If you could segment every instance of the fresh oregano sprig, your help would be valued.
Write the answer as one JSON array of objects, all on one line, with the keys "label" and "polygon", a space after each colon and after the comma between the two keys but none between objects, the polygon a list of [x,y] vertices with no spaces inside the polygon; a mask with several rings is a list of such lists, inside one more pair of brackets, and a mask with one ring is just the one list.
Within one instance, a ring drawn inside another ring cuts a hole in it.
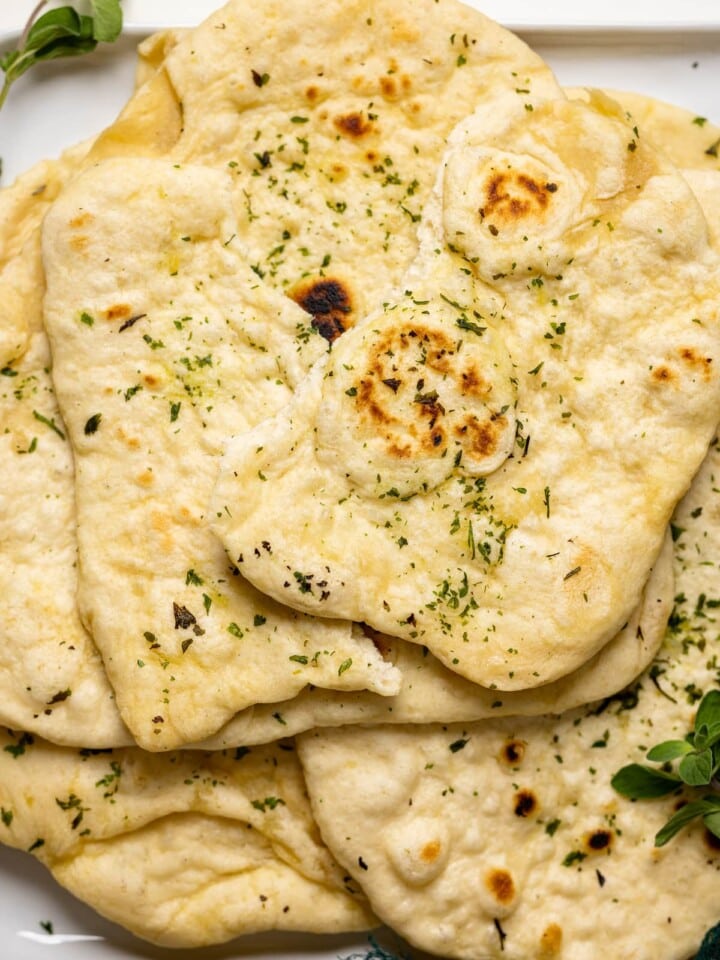
[{"label": "fresh oregano sprig", "polygon": [[370,950],[363,953],[354,953],[345,957],[339,957],[338,960],[413,960],[410,956],[403,954],[397,956],[382,947],[371,933],[368,937],[368,941],[370,945]]},{"label": "fresh oregano sprig", "polygon": [[[663,741],[647,751],[647,760],[664,765],[660,769],[638,764],[627,765],[617,772],[611,782],[614,789],[624,796],[634,800],[653,799],[669,795],[685,785],[695,788],[708,787],[712,791],[683,805],[656,834],[655,845],[662,846],[675,836],[683,827],[697,818],[701,818],[706,828],[715,836],[720,838],[720,690],[711,690],[703,697],[698,708],[693,729],[684,739]],[[675,760],[679,760],[676,771],[672,766]]]},{"label": "fresh oregano sprig", "polygon": [[114,42],[121,33],[123,18],[119,0],[90,0],[91,15],[81,15],[73,6],[64,6],[52,9],[40,15],[49,0],[41,0],[34,9],[15,49],[8,52],[0,59],[0,67],[4,74],[4,81],[0,93],[0,109],[4,104],[12,84],[28,70],[40,61],[79,55],[93,51],[99,42]]}]

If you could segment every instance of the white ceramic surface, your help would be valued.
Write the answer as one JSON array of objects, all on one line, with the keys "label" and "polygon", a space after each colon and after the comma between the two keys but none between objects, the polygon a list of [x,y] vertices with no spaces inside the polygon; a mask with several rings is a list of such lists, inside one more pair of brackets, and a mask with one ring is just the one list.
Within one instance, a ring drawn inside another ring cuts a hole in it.
[{"label": "white ceramic surface", "polygon": [[[625,28],[639,26],[699,26],[720,25],[720,4],[715,0],[684,0],[680,3],[675,0],[581,0],[489,0],[469,0],[470,5],[477,6],[490,16],[509,26],[598,26],[609,25]],[[215,0],[122,0],[127,22],[145,26],[171,22],[177,25],[194,25],[219,4]],[[13,28],[34,8],[37,0],[0,0],[0,31]],[[75,0],[75,6],[88,6],[88,0]]]}]

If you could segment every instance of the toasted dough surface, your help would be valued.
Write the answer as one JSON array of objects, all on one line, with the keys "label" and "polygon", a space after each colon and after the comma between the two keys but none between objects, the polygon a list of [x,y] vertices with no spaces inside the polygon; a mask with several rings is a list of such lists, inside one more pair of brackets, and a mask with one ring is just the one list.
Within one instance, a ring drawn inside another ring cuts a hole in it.
[{"label": "toasted dough surface", "polygon": [[162,150],[176,162],[209,164],[231,172],[239,233],[258,272],[304,307],[327,338],[334,338],[365,315],[401,277],[416,253],[418,217],[429,195],[447,135],[458,121],[500,88],[524,102],[527,90],[558,96],[559,88],[547,65],[519,39],[477,11],[453,0],[328,0],[320,11],[311,4],[280,0],[250,6],[243,0],[231,0],[193,31],[177,38],[153,80],[129,102],[120,119],[99,138],[95,153],[102,156]]},{"label": "toasted dough surface", "polygon": [[232,559],[260,589],[301,610],[364,621],[380,631],[426,646],[449,668],[484,686],[513,691],[545,684],[579,667],[618,631],[636,606],[671,514],[701,462],[716,425],[719,390],[718,264],[700,207],[677,169],[633,131],[618,105],[599,94],[590,104],[538,98],[530,112],[505,93],[453,133],[431,205],[426,206],[420,253],[396,295],[344,336],[315,366],[285,410],[229,444],[215,491],[214,521]]},{"label": "toasted dough surface", "polygon": [[357,887],[350,885],[320,839],[311,815],[302,775],[291,741],[251,750],[149,754],[135,748],[98,752],[58,747],[28,735],[4,731],[0,737],[0,803],[4,843],[33,852],[62,885],[104,915],[152,942],[178,947],[209,945],[251,932],[273,929],[331,932],[366,929],[376,923]]},{"label": "toasted dough surface", "polygon": [[402,675],[402,685],[398,695],[382,697],[364,691],[344,692],[308,688],[289,701],[270,705],[259,704],[239,714],[212,739],[215,746],[269,742],[277,736],[280,723],[284,734],[293,735],[317,726],[386,723],[391,724],[469,721],[501,716],[537,716],[547,713],[558,713],[614,695],[637,678],[657,654],[673,605],[674,585],[671,537],[668,533],[662,551],[643,593],[642,601],[619,634],[578,670],[554,682],[531,690],[500,693],[473,683],[445,667],[431,654],[414,644],[368,631],[387,660],[395,665]]},{"label": "toasted dough surface", "polygon": [[252,426],[284,404],[310,363],[323,349],[321,338],[297,336],[308,316],[289,300],[265,288],[248,266],[237,238],[226,174],[204,167],[180,167],[161,159],[107,160],[76,179],[51,209],[44,224],[45,320],[53,348],[53,379],[75,456],[81,611],[101,652],[125,722],[145,749],[166,749],[210,736],[244,706],[288,698],[308,684],[395,694],[401,678],[367,638],[352,632],[350,623],[309,618],[267,599],[239,577],[209,526],[208,502],[224,437],[234,429]]},{"label": "toasted dough surface", "polygon": [[715,608],[705,602],[719,594],[718,535],[720,524],[717,484],[720,456],[716,439],[692,487],[675,514],[677,603],[672,625],[652,667],[618,697],[553,718],[509,719],[450,726],[347,728],[309,732],[298,739],[314,812],[326,843],[367,894],[378,915],[418,948],[459,960],[525,960],[529,957],[593,960],[603,954],[647,960],[685,960],[696,952],[706,930],[716,924],[720,887],[720,852],[717,841],[698,821],[661,848],[654,847],[654,835],[682,803],[702,796],[703,788],[652,801],[629,801],[611,789],[611,777],[627,763],[641,762],[653,743],[684,737],[691,728],[700,696],[717,685],[718,624]]}]

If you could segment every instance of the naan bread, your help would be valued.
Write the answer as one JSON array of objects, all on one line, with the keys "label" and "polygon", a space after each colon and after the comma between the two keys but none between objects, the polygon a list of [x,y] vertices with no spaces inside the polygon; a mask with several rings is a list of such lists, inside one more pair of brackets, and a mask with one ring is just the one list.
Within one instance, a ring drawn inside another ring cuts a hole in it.
[{"label": "naan bread", "polygon": [[[352,723],[454,722],[475,720],[493,716],[553,714],[616,694],[642,672],[656,653],[664,632],[673,596],[672,562],[668,540],[645,591],[644,602],[615,641],[607,645],[585,667],[561,680],[530,692],[507,692],[500,698],[446,669],[430,654],[400,640],[383,636],[379,641],[387,656],[401,671],[405,680],[399,695],[382,699],[363,692],[348,695],[308,688],[291,702],[271,706],[259,705],[240,714],[218,735],[217,744],[266,742],[276,734],[279,723],[288,735],[301,732],[313,726],[334,726]],[[688,169],[682,171],[706,214],[711,245],[720,251],[720,185],[718,173]],[[675,140],[668,129],[643,124],[642,135],[650,137],[672,157]],[[678,138],[684,134],[684,123],[675,131]],[[567,91],[574,98],[578,91]],[[659,136],[670,138],[659,142]]]},{"label": "naan bread", "polygon": [[425,211],[423,248],[400,293],[347,334],[318,362],[285,411],[229,443],[213,500],[216,528],[242,572],[261,589],[300,610],[367,622],[375,629],[426,646],[449,668],[484,686],[510,691],[545,684],[579,667],[615,634],[637,604],[672,510],[699,466],[716,424],[718,405],[718,258],[709,245],[704,218],[689,188],[673,167],[633,132],[614,102],[598,97],[593,104],[536,100],[531,112],[506,95],[484,107],[452,138],[434,204]]},{"label": "naan bread", "polygon": [[[20,511],[5,510],[5,526],[15,528],[14,536],[6,529],[7,562],[27,556],[23,575],[15,571],[13,611],[22,597],[22,609],[5,620],[14,642],[6,644],[5,681],[1,720],[14,728],[42,734],[55,742],[105,747],[127,745],[131,739],[119,716],[99,658],[75,612],[76,558],[72,460],[66,439],[32,416],[39,390],[6,393],[5,399],[15,411],[13,432],[6,437],[18,451],[28,449],[37,430],[43,431],[31,457],[14,455],[10,486],[29,506]],[[401,641],[384,640],[384,655],[404,674],[403,688],[399,696],[384,698],[366,692],[338,695],[313,686],[296,698],[279,704],[265,704],[242,712],[206,744],[210,746],[264,742],[314,725],[351,722],[476,719],[489,714],[558,710],[612,693],[640,671],[660,640],[672,589],[666,561],[657,571],[643,605],[618,638],[586,669],[568,683],[550,685],[537,697],[508,696],[500,707],[495,693],[479,689],[446,669],[434,658]],[[57,411],[48,374],[49,358],[44,329],[33,329],[33,347],[13,369],[9,384],[28,381],[40,386],[45,403],[43,416],[64,434],[67,430]],[[42,636],[48,637],[48,644],[38,645],[38,582],[52,589],[53,600],[42,607]],[[26,533],[29,516],[37,521],[30,538]],[[45,496],[52,482],[53,497]],[[9,425],[11,411],[2,420]],[[32,261],[39,263],[39,250]],[[31,320],[37,326],[37,312]]]},{"label": "naan bread", "polygon": [[199,946],[225,941],[241,934],[271,929],[331,932],[366,929],[377,924],[364,899],[322,844],[311,816],[302,776],[291,741],[258,749],[208,753],[192,751],[153,756],[135,748],[99,752],[56,747],[26,735],[3,731],[0,738],[0,842],[31,852],[51,870],[56,880],[99,912],[147,940],[174,947]]},{"label": "naan bread", "polygon": [[100,164],[71,183],[49,213],[44,225],[45,319],[53,350],[53,379],[76,460],[80,610],[101,652],[123,718],[141,746],[157,751],[210,736],[244,706],[288,698],[308,684],[394,694],[401,678],[368,639],[353,632],[350,623],[308,618],[265,598],[241,579],[208,526],[207,505],[224,436],[257,423],[289,400],[293,388],[324,347],[321,337],[304,335],[310,318],[288,299],[265,288],[248,266],[236,235],[226,174],[208,168],[175,166],[164,161],[126,158]]},{"label": "naan bread", "polygon": [[0,652],[0,722],[66,742],[98,746],[128,741],[129,735],[121,721],[97,651],[81,624],[76,605],[77,565],[72,456],[49,378],[50,357],[45,333],[35,325],[29,332],[29,341],[21,357],[4,368],[0,393],[0,446],[5,475],[0,494],[0,550],[8,589],[4,600]]},{"label": "naan bread", "polygon": [[5,368],[20,356],[27,346],[32,330],[37,327],[37,318],[41,315],[43,282],[37,238],[40,224],[45,213],[60,191],[64,183],[87,152],[89,144],[82,144],[65,152],[58,159],[40,162],[0,192],[0,367]]},{"label": "naan bread", "polygon": [[366,892],[377,915],[418,948],[459,960],[525,960],[529,958],[591,960],[604,955],[642,960],[685,960],[697,949],[705,931],[717,922],[720,897],[720,848],[701,823],[696,823],[661,848],[654,848],[654,834],[693,790],[659,801],[629,801],[612,790],[610,779],[624,764],[641,761],[653,743],[683,737],[690,729],[701,694],[719,685],[717,597],[720,591],[720,505],[717,482],[720,456],[717,440],[675,517],[677,606],[660,656],[638,682],[614,699],[555,718],[509,719],[459,726],[347,728],[311,732],[298,739],[316,821],[329,848]]},{"label": "naan bread", "polygon": [[654,658],[662,641],[673,602],[672,541],[669,534],[643,594],[642,602],[618,635],[577,671],[552,683],[529,690],[502,693],[478,686],[446,668],[429,652],[402,640],[375,634],[374,639],[385,656],[401,673],[403,680],[400,692],[396,696],[381,697],[364,691],[353,693],[307,688],[290,701],[274,704],[260,704],[239,714],[210,741],[214,747],[270,742],[280,734],[287,736],[306,731],[314,726],[336,726],[354,723],[416,723],[470,721],[499,716],[532,716],[548,713],[559,713],[580,705],[610,697],[635,680]]},{"label": "naan bread", "polygon": [[[0,420],[5,480],[0,491],[0,554],[9,586],[0,633],[0,723],[40,735],[56,743],[101,747],[130,744],[133,739],[121,720],[98,652],[82,625],[76,607],[77,575],[73,459],[50,379],[51,358],[42,320],[45,280],[41,256],[40,231],[43,218],[64,187],[88,160],[93,145],[89,141],[65,151],[59,158],[39,163],[0,193]],[[137,84],[149,79],[176,39],[171,32],[145,40],[138,65]]]},{"label": "naan bread", "polygon": [[[617,100],[627,112],[633,123],[637,125],[642,135],[650,137],[679,168],[720,172],[720,126],[686,109],[639,93],[610,90],[607,94]],[[571,98],[579,95],[580,91],[572,89],[566,91]]]},{"label": "naan bread", "polygon": [[[108,148],[88,141],[64,151],[59,158],[39,162],[10,185],[0,190],[0,328],[0,367],[21,356],[31,331],[36,329],[41,312],[44,283],[38,239],[42,218],[65,184],[89,158],[96,159]],[[133,101],[145,105],[148,97],[141,89],[156,76],[164,58],[180,39],[183,31],[167,30],[148,37],[139,47],[135,80],[136,94]],[[179,112],[165,114],[162,128],[166,137],[177,136],[180,124]],[[167,142],[157,135],[146,139],[138,151],[144,154],[161,151],[167,148]]]},{"label": "naan bread", "polygon": [[[133,740],[121,721],[100,660],[74,609],[77,585],[73,464],[64,424],[57,409],[48,372],[50,357],[43,327],[39,327],[38,303],[28,318],[33,327],[31,348],[6,371],[8,387],[4,394],[6,442],[13,448],[6,489],[16,505],[20,496],[25,508],[4,510],[4,543],[6,562],[12,566],[13,592],[5,622],[9,640],[0,659],[3,681],[0,721],[11,727],[37,733],[57,743],[104,747],[128,745]],[[444,668],[436,659],[401,641],[383,640],[384,656],[403,673],[403,687],[399,696],[384,698],[365,692],[338,695],[312,686],[293,700],[246,709],[205,743],[209,747],[264,742],[323,723],[475,719],[490,714],[558,710],[614,692],[638,673],[659,642],[672,588],[666,564],[658,568],[643,605],[614,642],[578,677],[543,689],[537,698],[506,697],[501,707],[493,691],[483,691]],[[54,198],[72,169],[45,163],[31,176],[25,177],[14,188],[32,196]],[[37,233],[26,248],[23,262],[32,263],[38,290],[44,287]],[[33,417],[39,394],[45,398],[40,413],[48,422]],[[42,606],[37,604],[38,589],[48,595]],[[22,454],[35,440],[32,458]]]},{"label": "naan bread", "polygon": [[[380,278],[379,267],[383,264],[393,280],[414,253],[418,214],[428,193],[447,131],[488,89],[525,87],[554,92],[558,89],[546,65],[520,41],[480,15],[456,3],[424,3],[375,4],[373,24],[367,6],[338,4],[324,10],[323,35],[318,37],[315,10],[280,3],[249,14],[243,3],[232,4],[186,41],[179,30],[158,35],[142,45],[137,80],[140,88],[118,120],[92,146],[90,162],[117,155],[165,156],[175,147],[173,160],[199,159],[233,174],[235,208],[241,213],[244,240],[252,243],[249,259],[270,282],[275,281],[315,313],[318,326],[330,337],[360,313]],[[315,35],[312,50],[323,62],[311,62],[301,44],[293,43],[290,57],[285,46],[288,31]],[[32,290],[36,311],[43,285],[36,262],[17,302]],[[75,729],[44,723],[41,732],[63,742],[79,742]],[[254,68],[258,54],[273,64],[272,83]],[[7,722],[37,730],[36,717],[6,716]],[[103,745],[128,742],[122,724],[113,738],[103,732]],[[12,342],[10,354],[18,354],[21,341],[6,322],[2,329]],[[283,177],[298,181],[291,195],[275,180],[280,167]],[[283,267],[276,238],[291,232]],[[219,73],[210,104],[205,69]],[[258,145],[255,136],[258,120],[273,144]],[[223,27],[223,56],[215,57],[219,25]],[[393,258],[376,252],[393,237]],[[226,140],[220,127],[237,118],[237,125]],[[197,71],[196,54],[207,47],[209,56]],[[172,70],[162,62],[177,47]],[[238,114],[234,100],[238,94],[246,107]],[[290,138],[286,150],[276,139],[284,133]],[[361,250],[364,244],[373,251],[373,264]],[[223,90],[232,89],[233,104],[229,107]],[[344,30],[339,40],[338,25],[362,28]],[[333,273],[329,273],[326,258],[333,257]],[[262,267],[272,250],[270,269]],[[371,109],[373,90],[380,95]],[[191,732],[208,733],[207,725]],[[336,249],[342,234],[343,251]]]},{"label": "naan bread", "polygon": [[[720,165],[718,154],[720,147],[720,126],[683,108],[636,93],[610,91],[609,95],[616,99],[626,111],[630,122],[637,126],[642,135],[661,148],[665,155],[681,169],[683,175],[700,201],[705,213],[710,241],[715,250],[720,250],[720,191],[718,184]],[[592,95],[590,90],[568,89],[567,94],[571,97],[588,97]]]},{"label": "naan bread", "polygon": [[244,0],[232,0],[178,42],[151,83],[124,110],[119,122],[100,137],[95,149],[104,156],[145,151],[147,142],[163,139],[174,162],[207,164],[231,172],[239,234],[257,273],[298,301],[315,319],[316,324],[330,340],[383,300],[386,289],[399,281],[417,251],[417,224],[434,180],[447,135],[480,102],[504,89],[522,104],[530,91],[548,96],[561,95],[550,70],[523,42],[478,12],[453,0],[326,0],[320,17],[314,4],[280,0],[251,5]]},{"label": "naan bread", "polygon": [[0,320],[0,440],[4,477],[0,492],[0,554],[7,586],[0,635],[0,723],[45,736],[58,742],[82,743],[90,747],[129,742],[129,734],[120,720],[98,653],[80,621],[76,607],[77,565],[72,457],[49,377],[50,350],[41,321],[44,283],[40,252],[40,225],[44,215],[87,152],[87,143],[64,153],[58,160],[41,162],[0,193],[0,229],[2,313]]}]

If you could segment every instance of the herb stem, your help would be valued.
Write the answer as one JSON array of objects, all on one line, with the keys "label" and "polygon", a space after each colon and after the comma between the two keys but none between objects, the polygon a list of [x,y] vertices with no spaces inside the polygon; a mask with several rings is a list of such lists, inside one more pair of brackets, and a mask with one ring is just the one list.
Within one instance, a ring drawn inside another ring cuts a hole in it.
[{"label": "herb stem", "polygon": [[0,91],[0,108],[1,110],[7,98],[12,82],[6,75],[4,81],[2,88]]},{"label": "herb stem", "polygon": [[41,10],[47,5],[48,0],[39,0],[29,17],[26,23],[17,46],[18,51],[22,50],[26,45],[30,31]]}]

